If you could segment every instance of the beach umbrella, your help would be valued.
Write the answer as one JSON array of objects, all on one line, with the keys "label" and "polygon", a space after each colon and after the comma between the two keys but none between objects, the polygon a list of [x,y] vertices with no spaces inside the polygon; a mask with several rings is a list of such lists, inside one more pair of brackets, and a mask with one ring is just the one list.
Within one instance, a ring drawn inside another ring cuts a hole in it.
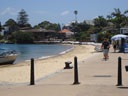
[{"label": "beach umbrella", "polygon": [[118,35],[114,35],[111,39],[112,40],[119,40],[120,38],[124,38],[124,40],[127,36],[128,37],[127,35],[121,34],[116,34]]}]

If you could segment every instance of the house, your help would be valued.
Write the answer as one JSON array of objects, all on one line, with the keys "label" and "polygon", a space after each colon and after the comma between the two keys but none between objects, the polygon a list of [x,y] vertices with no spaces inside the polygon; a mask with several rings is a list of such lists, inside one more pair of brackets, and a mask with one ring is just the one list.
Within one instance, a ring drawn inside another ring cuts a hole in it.
[{"label": "house", "polygon": [[120,34],[128,35],[128,27],[122,27],[124,28],[120,28]]},{"label": "house", "polygon": [[9,29],[9,27],[5,26],[0,32],[0,35],[5,36],[7,33],[8,35]]},{"label": "house", "polygon": [[19,31],[25,32],[29,32],[33,34],[35,42],[36,41],[42,41],[47,39],[48,41],[51,40],[55,39],[57,35],[57,32],[53,30],[48,30],[40,28],[38,29],[34,29],[30,28],[32,29],[22,29]]},{"label": "house", "polygon": [[97,39],[98,35],[96,34],[90,34],[90,41],[95,42],[97,42]]},{"label": "house", "polygon": [[4,36],[4,30],[1,30],[0,33],[1,36]]},{"label": "house", "polygon": [[60,33],[60,37],[61,35],[63,39],[69,39],[73,37],[74,36],[74,32],[71,31],[67,29],[64,29],[59,32]]}]

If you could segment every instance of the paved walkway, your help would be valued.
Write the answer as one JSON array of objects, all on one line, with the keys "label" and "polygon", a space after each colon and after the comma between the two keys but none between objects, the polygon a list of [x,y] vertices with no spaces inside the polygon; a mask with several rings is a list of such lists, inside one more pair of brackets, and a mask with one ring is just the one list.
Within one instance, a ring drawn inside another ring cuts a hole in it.
[{"label": "paved walkway", "polygon": [[[113,53],[113,51],[111,48],[109,55],[109,60],[106,61],[102,59],[103,57],[103,56],[102,52],[96,53],[98,52],[94,52],[94,56],[88,58],[80,62],[78,57],[78,68],[79,80],[80,84],[74,85],[73,86],[74,80],[74,69],[67,69],[61,70],[63,71],[58,74],[55,74],[47,78],[40,81],[41,82],[36,82],[36,85],[30,86],[19,86],[15,87],[11,86],[7,88],[8,87],[0,87],[0,96],[128,96],[128,74],[125,70],[125,65],[128,65],[128,54],[120,53]],[[118,58],[119,56],[122,57],[122,80],[123,86],[116,86],[117,82],[117,74],[118,62]]]}]

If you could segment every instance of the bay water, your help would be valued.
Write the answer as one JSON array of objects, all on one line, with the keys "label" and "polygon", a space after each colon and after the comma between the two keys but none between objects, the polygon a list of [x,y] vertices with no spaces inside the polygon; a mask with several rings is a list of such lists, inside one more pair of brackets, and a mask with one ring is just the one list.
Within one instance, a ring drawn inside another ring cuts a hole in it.
[{"label": "bay water", "polygon": [[56,55],[62,54],[66,52],[67,51],[71,50],[72,48],[72,46],[70,45],[52,44],[0,44],[0,48],[9,50],[16,50],[14,51],[18,52],[19,55],[18,56],[16,59],[16,62],[15,60],[14,64],[17,63],[27,60],[30,60],[32,58],[38,59],[39,58],[45,58]]}]

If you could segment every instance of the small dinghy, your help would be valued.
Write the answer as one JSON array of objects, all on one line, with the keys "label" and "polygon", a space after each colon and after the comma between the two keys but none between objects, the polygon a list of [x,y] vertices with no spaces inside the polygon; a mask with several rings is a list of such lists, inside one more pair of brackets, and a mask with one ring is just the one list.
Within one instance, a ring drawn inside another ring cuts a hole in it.
[{"label": "small dinghy", "polygon": [[[17,55],[18,55],[16,51],[14,50],[8,50],[0,49],[1,50],[2,50],[0,53],[0,65],[5,64],[13,64],[16,59]],[[3,50],[4,50],[4,51],[3,52]]]}]

